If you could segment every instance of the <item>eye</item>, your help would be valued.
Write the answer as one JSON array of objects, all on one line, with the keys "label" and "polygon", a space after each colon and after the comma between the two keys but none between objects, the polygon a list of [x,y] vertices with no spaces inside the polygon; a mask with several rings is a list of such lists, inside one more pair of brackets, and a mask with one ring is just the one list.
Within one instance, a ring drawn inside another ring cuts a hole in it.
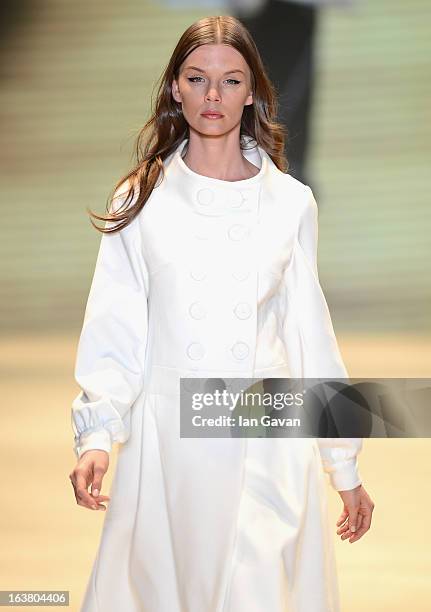
[{"label": "eye", "polygon": [[[195,76],[193,77],[188,77],[188,80],[191,82],[199,82],[195,80],[197,79],[202,79],[204,78],[199,76]],[[240,84],[240,81],[230,78],[232,79],[227,79],[226,81],[236,85]]]}]

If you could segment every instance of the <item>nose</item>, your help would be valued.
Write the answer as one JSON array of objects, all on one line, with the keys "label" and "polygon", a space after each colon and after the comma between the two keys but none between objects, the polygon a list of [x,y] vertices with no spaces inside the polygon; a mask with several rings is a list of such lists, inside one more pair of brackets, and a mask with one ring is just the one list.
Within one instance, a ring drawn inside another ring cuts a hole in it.
[{"label": "nose", "polygon": [[219,94],[217,90],[214,86],[209,86],[209,88],[207,92],[205,97],[206,101],[220,100],[220,98]]}]

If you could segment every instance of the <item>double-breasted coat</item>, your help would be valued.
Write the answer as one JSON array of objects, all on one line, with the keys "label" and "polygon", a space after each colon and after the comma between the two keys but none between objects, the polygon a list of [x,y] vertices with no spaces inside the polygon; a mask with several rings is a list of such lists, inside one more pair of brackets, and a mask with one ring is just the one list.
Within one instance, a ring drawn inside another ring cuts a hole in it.
[{"label": "double-breasted coat", "polygon": [[113,442],[121,443],[100,542],[81,610],[88,612],[339,612],[338,583],[325,489],[325,471],[335,490],[352,489],[361,483],[357,459],[362,439],[276,438],[180,438],[179,377],[347,377],[317,270],[317,205],[311,188],[278,169],[264,149],[251,140],[242,154],[260,169],[252,178],[232,182],[204,176],[192,171],[181,158],[189,139],[185,139],[164,162],[164,174],[135,220],[120,232],[102,236],[77,351],[75,377],[81,389],[71,405],[76,457],[93,448],[111,451]]}]

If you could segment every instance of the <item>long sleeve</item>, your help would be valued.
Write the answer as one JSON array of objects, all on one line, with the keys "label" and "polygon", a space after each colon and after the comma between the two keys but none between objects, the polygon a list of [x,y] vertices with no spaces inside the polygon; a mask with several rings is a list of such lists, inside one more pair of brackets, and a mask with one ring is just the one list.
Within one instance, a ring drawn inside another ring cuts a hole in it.
[{"label": "long sleeve", "polygon": [[[78,344],[75,366],[75,379],[82,390],[72,402],[71,421],[75,439],[74,450],[78,459],[86,450],[95,449],[111,451],[113,442],[124,442],[130,437],[130,409],[143,388],[143,368],[146,350],[148,326],[148,290],[149,276],[142,250],[138,215],[128,226],[116,233],[102,235],[93,278],[86,306],[83,325]],[[120,189],[116,193],[114,202],[125,200],[119,197],[128,192]],[[113,222],[106,222],[105,227],[114,226]]]},{"label": "long sleeve", "polygon": [[[306,185],[305,204],[300,216],[297,237],[293,250],[292,258],[284,274],[284,283],[286,291],[286,304],[283,331],[291,376],[301,378],[349,378],[338,346],[328,306],[319,280],[317,261],[318,235],[318,207],[311,188]],[[336,490],[350,490],[362,483],[358,470],[358,455],[362,448],[362,438],[317,438],[324,471],[329,475],[332,487]]]}]

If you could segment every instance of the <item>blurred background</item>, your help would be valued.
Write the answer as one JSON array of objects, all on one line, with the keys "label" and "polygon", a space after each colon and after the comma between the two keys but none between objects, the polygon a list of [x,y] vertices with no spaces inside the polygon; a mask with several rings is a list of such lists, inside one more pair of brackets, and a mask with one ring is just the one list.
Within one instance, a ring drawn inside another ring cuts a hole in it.
[{"label": "blurred background", "polygon": [[[431,130],[430,102],[431,84],[431,4],[424,0],[385,0],[317,3],[249,0],[244,2],[115,0],[20,0],[5,0],[0,6],[0,113],[2,140],[0,163],[3,233],[0,241],[2,426],[1,465],[0,589],[69,589],[71,610],[78,610],[99,539],[104,515],[77,507],[68,475],[75,463],[69,407],[78,390],[73,379],[74,358],[101,235],[90,224],[85,207],[103,213],[112,186],[131,167],[134,140],[148,116],[152,91],[181,34],[195,19],[212,14],[235,14],[250,26],[271,76],[280,90],[281,115],[290,121],[292,170],[312,187],[319,206],[319,273],[344,358],[351,377],[431,377],[431,217],[430,194]],[[335,523],[342,508],[338,494],[329,490],[344,611],[404,611],[408,604],[424,612],[431,601],[431,539],[425,520],[430,499],[431,445],[428,439],[378,440],[366,440],[360,461],[364,483],[376,505],[372,529],[353,546],[337,539]],[[112,464],[102,492],[107,495],[114,468]],[[296,37],[298,56],[285,44]],[[303,117],[295,115],[298,109],[308,109]],[[297,12],[280,19],[289,8]]]}]

